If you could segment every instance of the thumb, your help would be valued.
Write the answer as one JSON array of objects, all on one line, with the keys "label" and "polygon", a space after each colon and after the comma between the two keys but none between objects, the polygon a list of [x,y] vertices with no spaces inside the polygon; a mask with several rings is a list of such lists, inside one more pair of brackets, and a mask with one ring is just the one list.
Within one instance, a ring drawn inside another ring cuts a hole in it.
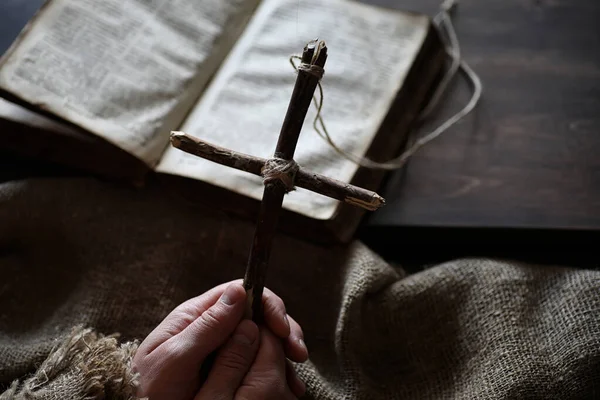
[{"label": "thumb", "polygon": [[234,331],[242,319],[244,311],[246,294],[241,284],[230,284],[216,303],[205,311],[173,339],[177,338],[179,349],[185,349],[189,356],[201,363],[207,356],[221,346]]},{"label": "thumb", "polygon": [[253,322],[249,320],[244,320],[239,325],[231,338],[219,352],[207,380],[194,400],[231,400],[234,396],[251,366],[258,350],[259,340],[259,331],[257,325]]}]

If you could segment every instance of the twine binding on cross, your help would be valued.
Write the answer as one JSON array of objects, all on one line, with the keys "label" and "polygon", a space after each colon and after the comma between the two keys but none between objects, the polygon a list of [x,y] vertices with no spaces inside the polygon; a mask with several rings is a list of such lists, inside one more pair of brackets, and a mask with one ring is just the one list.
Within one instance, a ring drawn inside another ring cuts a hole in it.
[{"label": "twine binding on cross", "polygon": [[261,171],[263,178],[263,185],[274,184],[280,184],[285,188],[286,194],[296,189],[294,184],[296,175],[300,167],[294,160],[286,160],[279,158],[273,158],[268,160],[267,160]]},{"label": "twine binding on cross", "polygon": [[317,65],[304,63],[302,63],[296,68],[300,71],[303,71],[308,73],[314,76],[319,79],[319,82],[323,77],[325,72],[323,68]]}]

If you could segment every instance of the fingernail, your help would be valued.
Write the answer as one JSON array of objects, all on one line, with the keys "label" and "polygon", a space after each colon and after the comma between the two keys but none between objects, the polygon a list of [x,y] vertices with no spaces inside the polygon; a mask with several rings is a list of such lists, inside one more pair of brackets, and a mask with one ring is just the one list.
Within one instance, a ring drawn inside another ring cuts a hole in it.
[{"label": "fingernail", "polygon": [[251,345],[257,340],[258,336],[258,330],[249,320],[248,323],[241,323],[238,327],[233,337],[237,342],[246,345]]},{"label": "fingernail", "polygon": [[221,302],[227,305],[233,305],[242,300],[244,292],[240,288],[233,284],[228,286],[222,295],[220,299]]},{"label": "fingernail", "polygon": [[308,350],[306,345],[302,338],[300,338],[299,337],[298,342],[303,349],[308,353]]},{"label": "fingernail", "polygon": [[287,314],[284,314],[283,317],[284,323],[286,326],[289,333],[291,330],[290,324],[288,318],[287,319]]}]

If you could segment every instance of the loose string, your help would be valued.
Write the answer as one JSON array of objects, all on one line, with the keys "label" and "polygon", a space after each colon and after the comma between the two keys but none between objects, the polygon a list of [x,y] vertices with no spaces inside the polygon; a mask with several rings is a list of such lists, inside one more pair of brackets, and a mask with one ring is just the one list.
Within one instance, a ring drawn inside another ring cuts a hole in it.
[{"label": "loose string", "polygon": [[444,28],[447,35],[449,43],[445,43],[445,50],[447,54],[451,59],[451,64],[430,100],[428,104],[420,114],[419,121],[422,122],[434,111],[445,93],[448,86],[460,68],[461,62],[461,52],[458,39],[456,35],[451,22],[450,15],[456,7],[456,2],[453,0],[445,0],[440,7],[440,11],[433,19],[433,23],[439,28]]},{"label": "loose string", "polygon": [[[442,41],[445,41],[445,51],[452,61],[450,66],[425,109],[420,114],[419,121],[426,119],[438,105],[446,91],[449,84],[459,70],[467,77],[473,88],[473,94],[466,106],[430,133],[420,138],[398,157],[384,163],[379,163],[369,159],[352,154],[340,148],[332,139],[326,127],[321,114],[323,106],[323,89],[320,81],[318,82],[319,96],[313,96],[313,101],[317,109],[317,113],[313,122],[313,127],[319,136],[325,140],[338,154],[362,167],[374,169],[393,170],[402,168],[411,156],[415,154],[418,150],[439,136],[474,110],[480,99],[483,89],[480,78],[461,57],[460,46],[452,23],[450,14],[456,6],[455,0],[446,0],[442,3],[440,12],[434,17],[433,21],[439,29],[445,30],[447,38],[442,37]],[[306,69],[307,65],[303,64],[296,66],[294,60],[302,58],[294,55],[290,57],[290,62],[295,70]]]}]

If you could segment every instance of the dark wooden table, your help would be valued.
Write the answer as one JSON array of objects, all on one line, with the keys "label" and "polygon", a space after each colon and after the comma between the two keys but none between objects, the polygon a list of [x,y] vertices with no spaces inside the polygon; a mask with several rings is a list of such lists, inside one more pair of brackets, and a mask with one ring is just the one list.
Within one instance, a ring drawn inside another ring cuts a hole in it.
[{"label": "dark wooden table", "polygon": [[[460,0],[454,20],[464,57],[482,78],[484,94],[480,105],[474,113],[416,154],[405,169],[391,175],[384,192],[389,205],[369,217],[358,234],[360,238],[387,258],[419,265],[461,256],[494,256],[538,260],[554,263],[597,265],[595,253],[600,229],[600,160],[596,155],[600,150],[600,0]],[[71,174],[75,172],[31,160],[23,160],[0,154],[0,181],[29,176]],[[431,128],[464,105],[470,93],[464,80],[460,77],[433,123],[425,127]],[[373,3],[434,14],[442,0],[363,0]],[[29,0],[13,3],[21,7],[41,0]]]},{"label": "dark wooden table", "polygon": [[[476,112],[451,129],[414,156],[405,171],[393,174],[384,192],[390,206],[374,214],[370,222],[372,226],[537,228],[542,229],[600,229],[600,74],[600,0],[460,0],[454,20],[464,57],[481,77],[484,85],[483,98]],[[462,107],[470,94],[465,80],[460,76],[438,120]],[[376,3],[428,11],[432,15],[439,0],[404,1],[380,0]]]},{"label": "dark wooden table", "polygon": [[[464,57],[480,76],[484,85],[483,99],[475,112],[416,154],[404,170],[391,175],[384,192],[388,206],[372,215],[360,231],[360,238],[386,258],[408,265],[442,261],[458,257],[478,256],[512,258],[539,263],[562,264],[593,268],[598,266],[597,247],[600,240],[600,62],[600,0],[461,0],[453,20]],[[462,107],[469,98],[469,85],[460,76],[436,118],[438,123]],[[439,3],[435,0],[413,1],[371,0],[378,3],[424,11],[433,16]]]}]

